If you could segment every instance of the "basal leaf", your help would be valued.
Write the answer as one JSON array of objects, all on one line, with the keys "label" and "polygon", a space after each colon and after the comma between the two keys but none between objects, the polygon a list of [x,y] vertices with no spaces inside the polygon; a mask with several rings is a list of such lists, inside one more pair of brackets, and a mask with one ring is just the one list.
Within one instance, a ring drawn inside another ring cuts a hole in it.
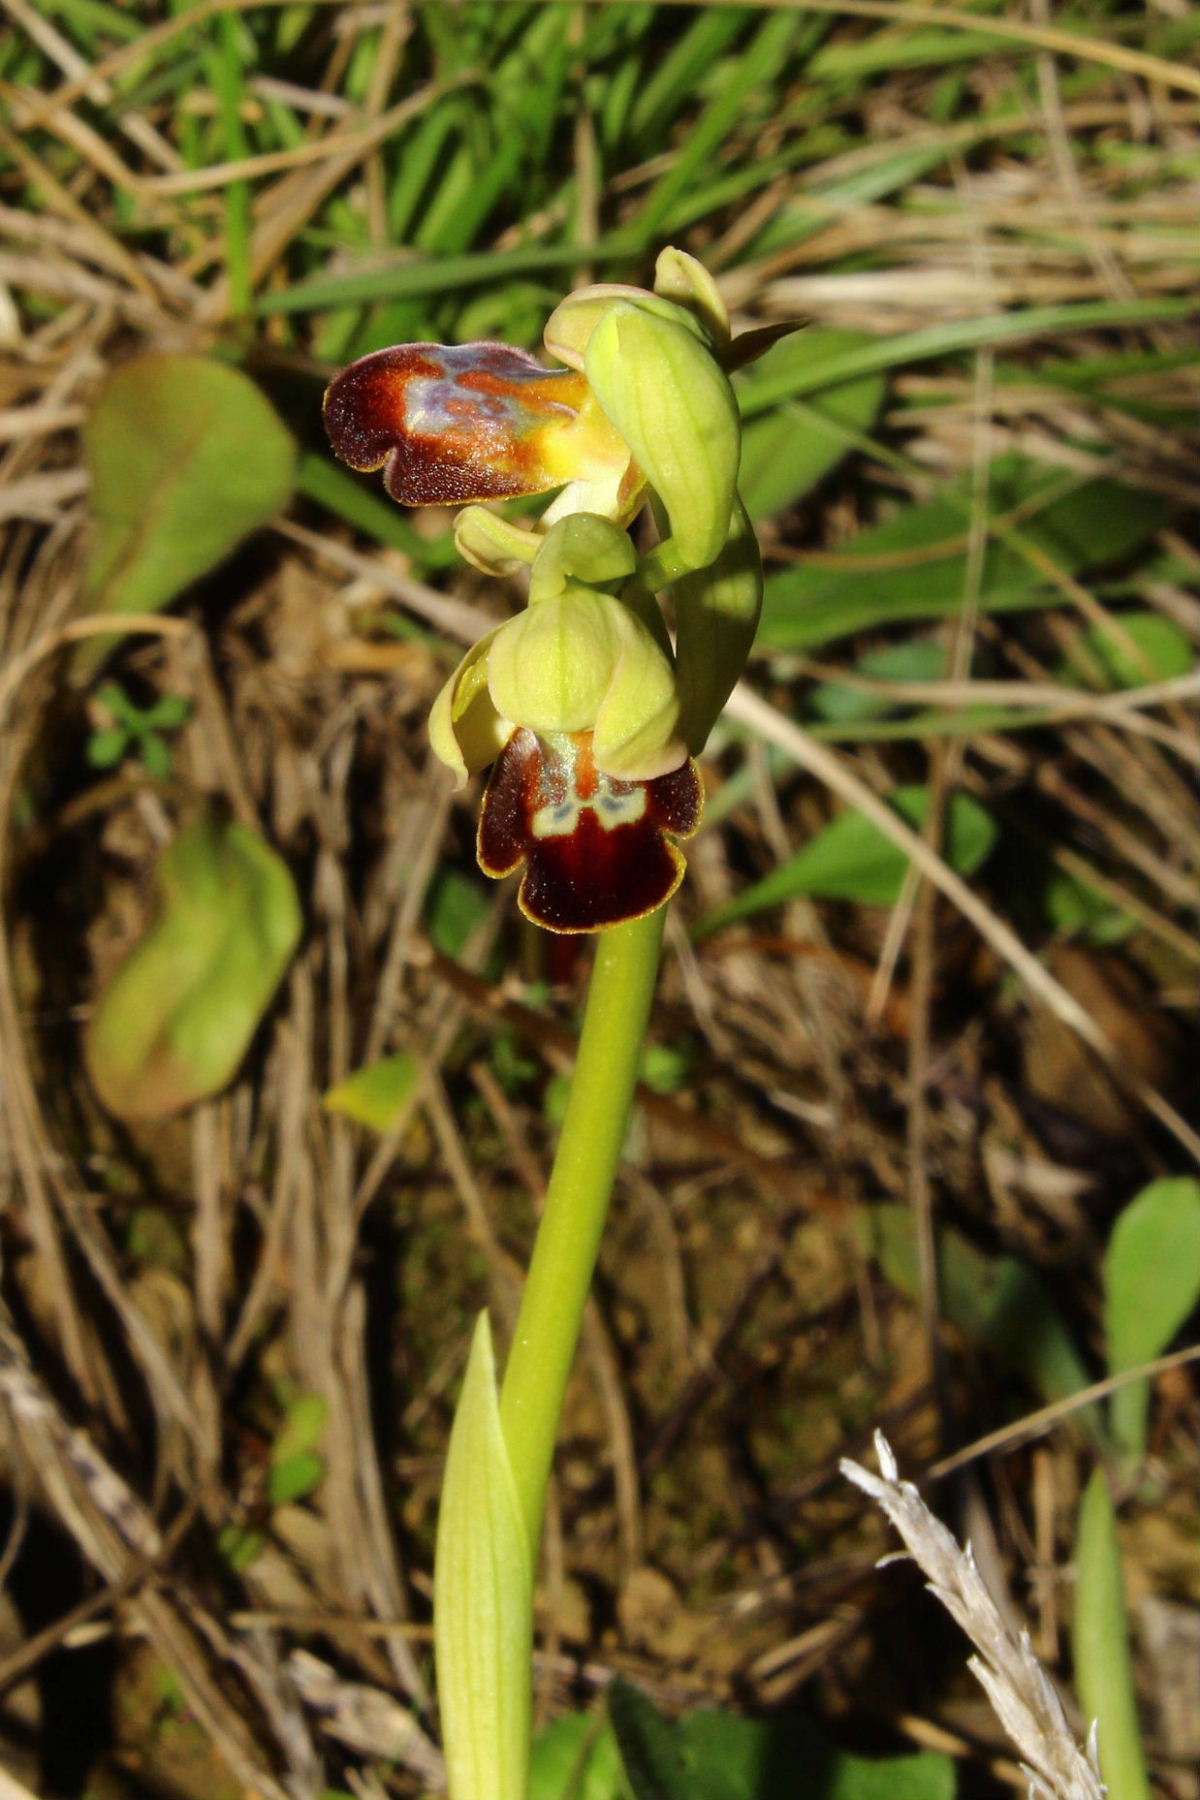
[{"label": "basal leaf", "polygon": [[[851,446],[846,433],[867,433],[879,412],[886,386],[884,375],[875,373],[824,390],[805,402],[792,402],[747,422],[743,432],[739,488],[749,515],[756,521],[782,510],[808,492],[841,460]],[[822,362],[829,354],[865,341],[859,333],[813,328],[780,342],[761,360],[760,371],[803,370]]]},{"label": "basal leaf", "polygon": [[[864,629],[903,621],[951,616],[960,608],[966,588],[969,509],[965,487],[959,494],[909,506],[884,523],[864,530],[829,558],[774,574],[768,580],[759,643],[770,648],[804,650]],[[1151,539],[1172,514],[1171,501],[1106,479],[1090,480],[1063,496],[1060,473],[1021,458],[1004,458],[993,465],[990,486],[993,515],[1004,517],[1019,509],[1014,526],[1021,537],[1070,575],[1119,561]],[[1048,606],[1060,602],[1059,590],[1015,546],[992,538],[983,557],[978,604],[988,613]]]},{"label": "basal leaf", "polygon": [[500,1419],[490,1329],[484,1313],[477,1325],[448,1449],[438,1525],[434,1586],[435,1646],[448,1783],[455,1800],[526,1800],[531,1708],[531,1638],[533,1589],[528,1537]]},{"label": "basal leaf", "polygon": [[618,1676],[606,1692],[609,1715],[618,1746],[625,1779],[634,1800],[695,1800],[696,1790],[690,1782],[683,1758],[679,1728],[656,1708],[652,1701],[633,1685]]},{"label": "basal leaf", "polygon": [[[798,896],[847,900],[865,904],[890,905],[898,898],[909,860],[872,822],[856,811],[839,814],[787,862],[700,921],[695,933],[699,939],[768,907]],[[970,875],[983,863],[996,841],[997,829],[989,813],[969,796],[954,794],[947,809],[944,856],[960,874]],[[888,798],[908,823],[918,828],[928,814],[929,794],[927,787],[909,786],[896,789]]]},{"label": "basal leaf", "polygon": [[835,1747],[815,1721],[797,1712],[760,1720],[745,1719],[729,1712],[701,1711],[686,1716],[678,1726],[689,1785],[683,1790],[689,1800],[954,1800],[955,1768],[949,1757],[931,1753],[880,1758],[859,1756]]},{"label": "basal leaf", "polygon": [[573,1712],[555,1720],[536,1736],[532,1748],[527,1800],[625,1800],[621,1779],[619,1755],[611,1726],[601,1718]]},{"label": "basal leaf", "polygon": [[[1067,1398],[1089,1385],[1090,1376],[1059,1310],[1036,1270],[1012,1256],[990,1257],[955,1230],[943,1229],[937,1236],[941,1304],[948,1320],[967,1338],[985,1349],[1000,1367],[1022,1377],[1046,1403]],[[863,1247],[875,1258],[887,1279],[902,1293],[915,1301],[921,1292],[915,1222],[909,1207],[887,1204],[872,1207],[862,1216]],[[1094,1438],[1102,1436],[1099,1410],[1091,1405],[1077,1414],[1080,1425]]]},{"label": "basal leaf", "polygon": [[89,611],[153,611],[164,607],[192,582],[219,564],[242,540],[286,505],[292,490],[296,451],[293,439],[266,398],[245,374],[224,364],[193,355],[150,354],[124,364],[107,379],[84,430],[85,453],[90,472],[94,536],[84,584],[84,602]]},{"label": "basal leaf", "polygon": [[1076,1681],[1086,1722],[1097,1722],[1101,1771],[1113,1800],[1151,1800],[1137,1710],[1129,1636],[1129,1627],[1115,1509],[1105,1472],[1095,1469],[1081,1503],[1075,1550],[1077,1577],[1074,1641]]},{"label": "basal leaf", "polygon": [[[1200,1181],[1193,1177],[1157,1179],[1141,1191],[1122,1212],[1112,1231],[1105,1261],[1105,1311],[1110,1373],[1135,1368],[1159,1355],[1200,1300]],[[1114,1392],[1111,1403],[1112,1430],[1122,1450],[1137,1461],[1145,1452],[1149,1383],[1136,1382]]]},{"label": "basal leaf", "polygon": [[280,857],[248,827],[205,819],[185,829],[160,857],[157,874],[161,905],[157,919],[99,996],[85,1036],[84,1051],[90,1079],[106,1108],[124,1119],[149,1118],[175,1112],[222,1089],[234,1075],[299,942],[302,920],[292,876]]}]

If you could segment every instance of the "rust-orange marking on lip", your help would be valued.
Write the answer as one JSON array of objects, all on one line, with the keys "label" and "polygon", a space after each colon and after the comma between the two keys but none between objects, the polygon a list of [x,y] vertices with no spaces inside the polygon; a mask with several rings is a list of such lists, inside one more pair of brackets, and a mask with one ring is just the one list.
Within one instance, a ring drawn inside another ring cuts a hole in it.
[{"label": "rust-orange marking on lip", "polygon": [[449,504],[543,492],[564,483],[563,472],[547,467],[542,454],[543,433],[573,419],[586,396],[586,381],[573,371],[549,372],[525,352],[487,342],[460,346],[408,345],[374,352],[346,368],[330,385],[325,398],[325,422],[332,447],[340,459],[362,472],[383,469],[386,491],[404,505]]}]

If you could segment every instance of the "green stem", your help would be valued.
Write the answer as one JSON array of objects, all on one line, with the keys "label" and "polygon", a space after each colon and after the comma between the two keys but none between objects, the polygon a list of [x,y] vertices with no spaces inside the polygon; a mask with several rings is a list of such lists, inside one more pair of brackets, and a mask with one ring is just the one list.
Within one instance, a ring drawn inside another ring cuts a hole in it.
[{"label": "green stem", "polygon": [[640,1056],[656,982],[666,907],[607,931],[599,937],[580,1045],[560,1141],[501,1391],[501,1422],[535,1562],[558,1425],[630,1112]]}]

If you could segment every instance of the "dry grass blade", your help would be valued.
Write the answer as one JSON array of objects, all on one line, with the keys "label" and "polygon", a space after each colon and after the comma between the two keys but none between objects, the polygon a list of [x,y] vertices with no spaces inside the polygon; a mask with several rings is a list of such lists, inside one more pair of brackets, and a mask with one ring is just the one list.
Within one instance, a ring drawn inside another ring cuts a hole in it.
[{"label": "dry grass blade", "polygon": [[914,1485],[899,1479],[896,1461],[883,1435],[876,1433],[875,1446],[881,1473],[877,1476],[846,1458],[841,1463],[842,1473],[879,1505],[902,1536],[910,1555],[926,1576],[929,1587],[977,1648],[968,1665],[980,1681],[999,1720],[1027,1764],[1031,1800],[1103,1800],[1106,1791],[1100,1779],[1094,1737],[1082,1751],[1069,1728],[1062,1704],[1031,1648],[1028,1633],[1014,1634],[981,1579],[969,1547],[964,1551],[922,1501]]}]

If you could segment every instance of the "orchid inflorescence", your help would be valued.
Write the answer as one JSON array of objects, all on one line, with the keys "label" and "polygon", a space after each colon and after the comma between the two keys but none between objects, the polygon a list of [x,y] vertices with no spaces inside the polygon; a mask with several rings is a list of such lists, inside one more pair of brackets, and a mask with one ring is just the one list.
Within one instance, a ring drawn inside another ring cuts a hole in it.
[{"label": "orchid inflorescence", "polygon": [[[547,322],[544,345],[563,367],[547,369],[527,352],[497,343],[404,345],[368,354],[335,377],[325,397],[325,423],[336,455],[360,471],[383,470],[386,491],[403,505],[461,504],[455,540],[464,559],[494,578],[528,573],[528,606],[473,646],[438,696],[429,721],[432,747],[459,780],[492,764],[476,841],[480,867],[497,878],[526,865],[518,900],[530,920],[559,932],[596,931],[646,914],[666,903],[682,879],[685,861],[678,847],[699,825],[704,795],[694,761],[749,656],[761,602],[761,570],[754,536],[736,490],[741,426],[728,371],[766,347],[778,332],[751,332],[733,342],[717,287],[699,262],[669,248],[658,257],[654,292],[621,285],[588,286],[567,296]],[[481,502],[559,491],[532,529],[507,521]],[[627,531],[648,497],[665,536],[654,550],[640,558]],[[668,590],[674,608],[674,642],[656,596]]]}]

